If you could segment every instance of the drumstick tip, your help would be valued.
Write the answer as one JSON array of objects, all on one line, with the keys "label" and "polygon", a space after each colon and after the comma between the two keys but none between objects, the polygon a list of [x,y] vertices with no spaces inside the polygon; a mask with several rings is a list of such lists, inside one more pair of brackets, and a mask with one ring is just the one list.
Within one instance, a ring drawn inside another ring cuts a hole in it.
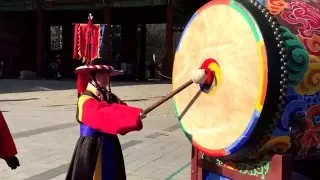
[{"label": "drumstick tip", "polygon": [[204,69],[198,69],[194,71],[192,78],[191,78],[193,82],[197,84],[201,84],[205,82],[206,78],[206,74]]}]

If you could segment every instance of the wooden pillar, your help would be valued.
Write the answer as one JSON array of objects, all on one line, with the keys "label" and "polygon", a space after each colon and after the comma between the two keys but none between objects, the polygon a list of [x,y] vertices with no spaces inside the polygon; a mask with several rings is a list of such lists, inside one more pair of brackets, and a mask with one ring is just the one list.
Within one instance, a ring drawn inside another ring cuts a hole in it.
[{"label": "wooden pillar", "polygon": [[43,13],[41,1],[40,3],[39,1],[36,13],[36,71],[38,76],[41,76],[43,72],[43,68],[44,48],[44,32],[43,17]]},{"label": "wooden pillar", "polygon": [[104,40],[105,52],[105,58],[109,60],[110,61],[112,61],[112,57],[111,44],[112,39],[111,38],[111,24],[112,16],[111,18],[112,13],[111,12],[111,8],[107,6],[104,10],[104,23],[107,24],[107,28],[106,28]]},{"label": "wooden pillar", "polygon": [[145,75],[146,69],[145,63],[146,65],[146,24],[141,24],[140,26],[141,30],[140,39],[140,53],[139,68],[139,80],[144,80],[146,79]]},{"label": "wooden pillar", "polygon": [[173,13],[172,0],[169,0],[169,2],[166,9],[166,41],[167,47],[166,58],[163,63],[163,74],[170,77],[172,76],[173,61],[174,57],[173,40]]},{"label": "wooden pillar", "polygon": [[74,70],[77,66],[78,61],[76,61],[72,59],[73,55],[73,41],[70,41],[70,37],[74,38],[73,37],[73,26],[69,19],[68,19],[63,22],[62,33],[62,42],[61,61],[62,74],[66,76],[71,76],[72,78],[75,74],[74,75]]},{"label": "wooden pillar", "polygon": [[122,76],[128,80],[134,80],[136,77],[136,67],[137,53],[136,48],[137,50],[137,40],[136,38],[137,24],[136,24],[132,22],[130,23],[122,24],[121,35],[121,45],[122,49],[121,54],[121,63],[125,63],[127,67],[126,66],[126,71],[125,76]]}]

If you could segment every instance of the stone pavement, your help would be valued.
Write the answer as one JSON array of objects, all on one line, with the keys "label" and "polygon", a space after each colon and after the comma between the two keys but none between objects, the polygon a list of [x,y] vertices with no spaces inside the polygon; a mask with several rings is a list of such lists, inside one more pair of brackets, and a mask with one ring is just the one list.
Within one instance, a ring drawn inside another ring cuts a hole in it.
[{"label": "stone pavement", "polygon": [[[75,81],[42,81],[0,80],[0,110],[4,111],[7,122],[12,132],[19,152],[18,157],[22,166],[13,171],[9,170],[4,161],[0,160],[0,180],[63,180],[68,167],[79,132],[78,125],[75,119],[76,98]],[[128,180],[162,180],[171,177],[176,180],[185,180],[190,179],[190,169],[191,145],[180,129],[173,107],[172,101],[168,101],[149,115],[144,121],[144,129],[139,132],[134,132],[120,137],[124,153]],[[114,83],[113,91],[126,102],[131,105],[145,108],[163,96],[172,89],[170,84],[159,84],[153,83],[133,84],[116,82],[118,83]]]}]

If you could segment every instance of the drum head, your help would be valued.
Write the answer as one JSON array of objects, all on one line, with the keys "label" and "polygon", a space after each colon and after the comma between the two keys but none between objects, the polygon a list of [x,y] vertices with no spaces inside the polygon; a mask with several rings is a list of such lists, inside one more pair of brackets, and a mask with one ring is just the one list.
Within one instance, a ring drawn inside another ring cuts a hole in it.
[{"label": "drum head", "polygon": [[179,120],[183,130],[194,146],[209,156],[218,157],[238,157],[247,155],[251,152],[255,152],[268,138],[274,127],[277,111],[281,111],[282,97],[285,86],[285,58],[278,26],[275,20],[264,7],[255,1],[237,0],[215,0],[206,4],[195,13],[183,32],[181,39],[176,51],[173,70],[173,89],[177,88],[190,79],[190,73],[201,66],[205,65],[215,73],[215,81],[210,88],[194,84],[175,96],[174,100]]}]

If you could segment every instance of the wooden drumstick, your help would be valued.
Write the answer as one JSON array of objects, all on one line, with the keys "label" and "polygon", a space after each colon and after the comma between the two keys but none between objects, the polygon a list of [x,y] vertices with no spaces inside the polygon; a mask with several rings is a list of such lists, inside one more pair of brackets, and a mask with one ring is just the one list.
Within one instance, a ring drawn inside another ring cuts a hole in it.
[{"label": "wooden drumstick", "polygon": [[206,78],[206,73],[204,69],[199,69],[195,71],[191,79],[192,80],[190,80],[179,87],[165,96],[165,97],[156,102],[143,111],[143,114],[147,114],[165,102],[189,86],[194,83],[199,84],[201,84],[205,82]]}]

